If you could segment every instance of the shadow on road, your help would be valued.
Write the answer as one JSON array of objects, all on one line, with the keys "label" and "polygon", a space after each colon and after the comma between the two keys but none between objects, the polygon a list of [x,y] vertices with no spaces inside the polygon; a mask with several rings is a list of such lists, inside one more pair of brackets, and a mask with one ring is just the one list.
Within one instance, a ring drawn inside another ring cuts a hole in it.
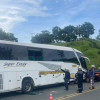
[{"label": "shadow on road", "polygon": [[0,93],[0,99],[5,98],[16,96],[27,95],[37,95],[45,92],[42,92],[47,89],[49,89],[57,87],[63,86],[63,84],[55,84],[57,85],[52,85],[46,86],[35,88],[33,92],[26,94],[24,94],[20,91],[8,92],[4,93]]},{"label": "shadow on road", "polygon": [[17,91],[13,92],[0,93],[0,99],[3,98],[14,96],[16,96],[19,95],[17,96],[21,95],[25,95],[21,92]]}]

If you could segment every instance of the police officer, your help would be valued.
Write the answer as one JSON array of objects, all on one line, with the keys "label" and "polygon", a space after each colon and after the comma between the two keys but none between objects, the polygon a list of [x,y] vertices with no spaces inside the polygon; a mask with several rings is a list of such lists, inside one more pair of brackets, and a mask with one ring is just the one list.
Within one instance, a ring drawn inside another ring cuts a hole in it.
[{"label": "police officer", "polygon": [[65,73],[64,82],[65,80],[65,86],[66,90],[70,89],[68,88],[68,84],[70,80],[70,73],[68,69],[62,70],[64,69],[60,69]]},{"label": "police officer", "polygon": [[92,79],[92,87],[94,90],[94,78],[95,74],[94,76],[95,70],[95,65],[91,65],[90,76],[91,81]]},{"label": "police officer", "polygon": [[83,89],[83,72],[80,66],[78,69],[78,72],[76,73],[76,77],[78,81],[78,92],[81,93]]}]

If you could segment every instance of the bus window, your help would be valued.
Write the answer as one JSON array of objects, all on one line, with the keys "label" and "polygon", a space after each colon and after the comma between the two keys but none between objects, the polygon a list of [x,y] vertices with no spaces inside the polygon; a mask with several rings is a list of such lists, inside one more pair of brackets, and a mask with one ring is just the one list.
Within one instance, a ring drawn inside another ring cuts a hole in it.
[{"label": "bus window", "polygon": [[74,63],[79,64],[79,63],[74,53],[75,52],[69,51],[58,50],[48,49],[43,49],[43,53],[44,61],[60,61]]},{"label": "bus window", "polygon": [[30,48],[32,49],[28,49],[28,54],[29,60],[38,61],[42,61],[43,59],[42,53],[41,49],[34,49]]},{"label": "bus window", "polygon": [[47,49],[43,49],[43,53],[44,61],[62,61],[62,59],[60,50]]},{"label": "bus window", "polygon": [[12,50],[8,48],[2,47],[0,47],[0,60],[11,60],[13,58],[12,54]]},{"label": "bus window", "polygon": [[74,63],[79,64],[79,63],[76,56],[75,55],[73,51],[64,51],[64,57],[63,61],[67,62],[71,62]]},{"label": "bus window", "polygon": [[27,50],[26,47],[22,46],[15,45],[5,44],[0,44],[0,60],[28,60]]}]

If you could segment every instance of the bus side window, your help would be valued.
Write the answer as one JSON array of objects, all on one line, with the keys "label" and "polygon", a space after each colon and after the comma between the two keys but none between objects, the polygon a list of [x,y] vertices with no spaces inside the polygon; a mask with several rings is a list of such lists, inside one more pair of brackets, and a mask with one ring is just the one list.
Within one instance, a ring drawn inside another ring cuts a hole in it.
[{"label": "bus side window", "polygon": [[29,60],[35,60],[35,57],[33,56],[29,56]]},{"label": "bus side window", "polygon": [[42,53],[41,49],[28,49],[28,52],[29,60],[38,61],[42,61],[43,59]]}]

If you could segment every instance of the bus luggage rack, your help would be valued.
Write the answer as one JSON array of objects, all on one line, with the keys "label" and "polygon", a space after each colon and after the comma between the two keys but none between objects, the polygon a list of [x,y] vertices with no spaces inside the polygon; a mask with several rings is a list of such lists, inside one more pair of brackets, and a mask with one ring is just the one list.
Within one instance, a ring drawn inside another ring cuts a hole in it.
[{"label": "bus luggage rack", "polygon": [[3,81],[2,74],[0,74],[0,90],[4,89],[3,88]]}]

